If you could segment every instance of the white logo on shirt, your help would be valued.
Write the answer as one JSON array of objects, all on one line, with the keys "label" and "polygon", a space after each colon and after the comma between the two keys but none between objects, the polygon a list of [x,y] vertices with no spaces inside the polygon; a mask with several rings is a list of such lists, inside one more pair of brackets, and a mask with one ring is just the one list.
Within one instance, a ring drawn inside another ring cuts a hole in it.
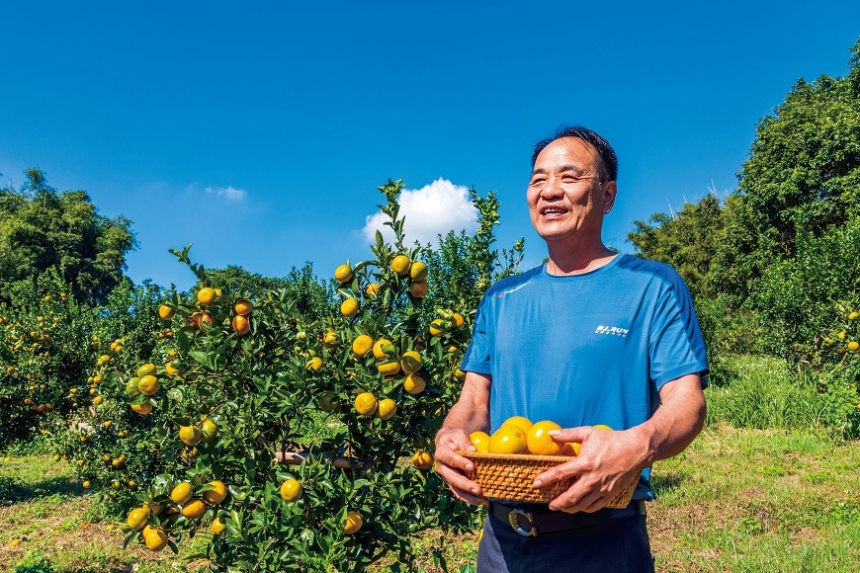
[{"label": "white logo on shirt", "polygon": [[503,298],[505,295],[510,294],[519,290],[527,286],[528,286],[529,282],[526,282],[514,288],[504,291],[497,296],[497,298]]},{"label": "white logo on shirt", "polygon": [[618,327],[614,327],[599,325],[594,332],[597,334],[618,336],[622,337],[626,337],[629,332],[629,329],[625,329]]}]

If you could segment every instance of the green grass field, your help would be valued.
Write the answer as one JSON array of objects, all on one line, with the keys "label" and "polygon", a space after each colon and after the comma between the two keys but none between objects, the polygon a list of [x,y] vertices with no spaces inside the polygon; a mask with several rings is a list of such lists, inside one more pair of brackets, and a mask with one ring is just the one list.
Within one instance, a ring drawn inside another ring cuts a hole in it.
[{"label": "green grass field", "polygon": [[[654,466],[654,485],[657,499],[648,506],[652,544],[659,571],[856,571],[860,555],[860,441],[837,440],[828,428],[819,426],[815,407],[816,393],[805,383],[792,385],[792,373],[776,360],[746,357],[728,364],[734,374],[707,391],[710,411],[707,430],[683,454]],[[85,490],[73,480],[73,468],[46,455],[9,455],[0,465],[0,571],[32,572],[133,571],[145,572],[192,571],[206,568],[206,562],[184,559],[203,550],[209,534],[202,534],[180,546],[181,555],[151,553],[135,545],[123,550],[119,523],[111,522],[93,492]],[[442,571],[431,559],[433,547],[444,546],[448,571],[472,571],[476,553],[476,535],[458,538],[431,531],[414,542],[420,557],[413,567],[425,571]],[[388,570],[393,563],[385,563],[373,569]]]}]

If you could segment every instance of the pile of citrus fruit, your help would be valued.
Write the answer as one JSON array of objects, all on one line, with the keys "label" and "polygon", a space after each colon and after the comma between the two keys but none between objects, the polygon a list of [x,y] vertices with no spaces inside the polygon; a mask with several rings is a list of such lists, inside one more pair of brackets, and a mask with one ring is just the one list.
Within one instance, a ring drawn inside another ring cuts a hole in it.
[{"label": "pile of citrus fruit", "polygon": [[[581,444],[572,442],[560,443],[554,440],[550,432],[562,430],[562,426],[552,421],[541,421],[534,423],[522,416],[515,416],[508,419],[490,436],[485,432],[477,431],[470,434],[470,440],[479,453],[513,454],[560,455],[574,456],[579,455]],[[605,425],[595,425],[595,429],[607,431],[613,430]]]}]

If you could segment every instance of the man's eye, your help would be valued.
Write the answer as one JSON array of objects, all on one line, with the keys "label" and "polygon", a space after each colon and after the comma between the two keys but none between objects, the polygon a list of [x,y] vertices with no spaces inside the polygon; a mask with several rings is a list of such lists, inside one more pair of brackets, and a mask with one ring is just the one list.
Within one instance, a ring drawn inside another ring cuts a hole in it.
[{"label": "man's eye", "polygon": [[580,181],[581,180],[579,177],[571,175],[564,175],[563,177],[563,181],[571,183],[575,183]]},{"label": "man's eye", "polygon": [[531,181],[531,186],[535,186],[543,184],[543,182],[546,180],[543,178],[536,178]]}]

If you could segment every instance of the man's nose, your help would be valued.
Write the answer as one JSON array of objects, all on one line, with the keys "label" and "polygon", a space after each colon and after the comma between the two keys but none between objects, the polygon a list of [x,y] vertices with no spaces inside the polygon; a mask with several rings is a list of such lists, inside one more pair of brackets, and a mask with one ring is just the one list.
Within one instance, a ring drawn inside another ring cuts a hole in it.
[{"label": "man's nose", "polygon": [[562,196],[563,194],[559,179],[555,177],[548,177],[541,189],[541,198],[556,198]]}]

